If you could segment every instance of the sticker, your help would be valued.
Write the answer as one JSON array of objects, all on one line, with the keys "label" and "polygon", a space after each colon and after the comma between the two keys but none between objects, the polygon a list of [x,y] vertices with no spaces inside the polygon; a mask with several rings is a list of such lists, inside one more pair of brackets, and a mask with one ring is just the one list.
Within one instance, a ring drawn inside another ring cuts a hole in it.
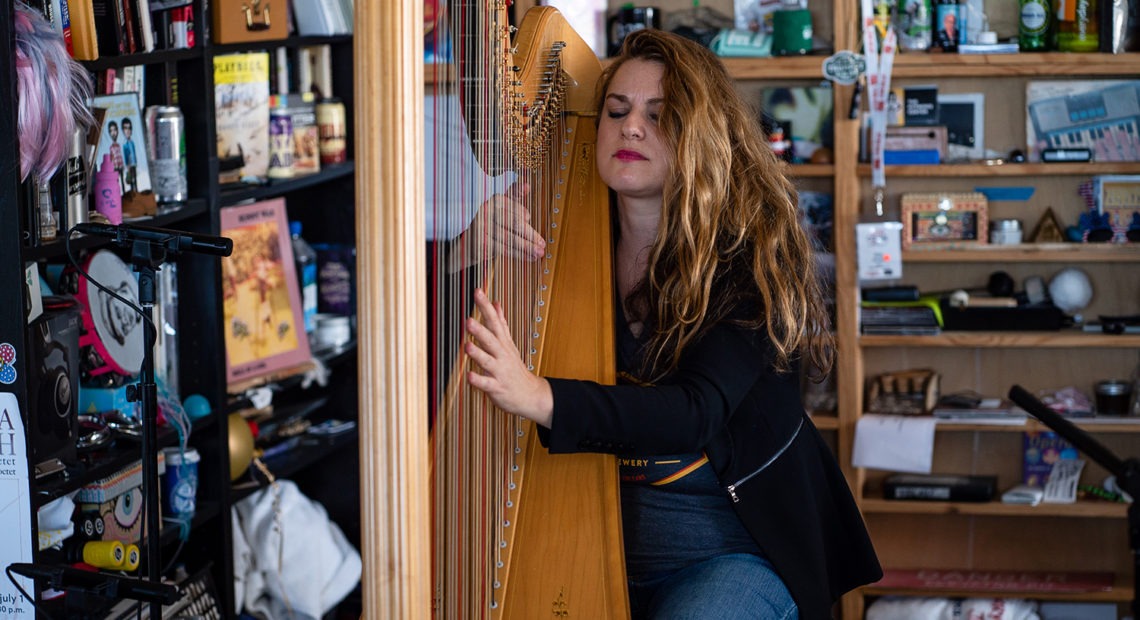
[{"label": "sticker", "polygon": [[847,50],[837,52],[823,61],[823,74],[825,78],[839,84],[846,85],[854,84],[858,78],[866,69],[866,62],[863,56]]},{"label": "sticker", "polygon": [[17,373],[14,364],[16,360],[16,350],[10,343],[0,343],[0,383],[7,384],[11,384],[15,382],[17,378]]}]

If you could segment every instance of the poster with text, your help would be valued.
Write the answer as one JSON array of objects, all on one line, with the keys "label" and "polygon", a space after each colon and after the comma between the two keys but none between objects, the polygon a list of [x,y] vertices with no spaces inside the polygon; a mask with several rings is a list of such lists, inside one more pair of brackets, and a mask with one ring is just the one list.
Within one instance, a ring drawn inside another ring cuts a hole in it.
[{"label": "poster with text", "polygon": [[[26,437],[17,399],[13,393],[0,393],[0,499],[0,560],[0,565],[7,566],[13,563],[31,563],[33,559],[30,490],[28,476],[29,471],[25,441]],[[0,584],[0,618],[34,617],[34,609],[32,604],[9,579],[1,579]],[[14,579],[24,591],[31,595],[33,590],[33,580],[13,574]]]}]

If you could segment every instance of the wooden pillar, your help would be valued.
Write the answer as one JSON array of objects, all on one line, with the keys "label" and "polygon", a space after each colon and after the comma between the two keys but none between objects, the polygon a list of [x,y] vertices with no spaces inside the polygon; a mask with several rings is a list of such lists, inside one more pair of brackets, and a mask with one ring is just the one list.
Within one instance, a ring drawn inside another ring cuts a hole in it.
[{"label": "wooden pillar", "polygon": [[361,496],[364,618],[430,618],[430,519],[428,474],[426,326],[423,200],[423,3],[417,0],[385,1],[356,3],[354,48],[355,82],[356,233],[358,274],[358,298]]}]

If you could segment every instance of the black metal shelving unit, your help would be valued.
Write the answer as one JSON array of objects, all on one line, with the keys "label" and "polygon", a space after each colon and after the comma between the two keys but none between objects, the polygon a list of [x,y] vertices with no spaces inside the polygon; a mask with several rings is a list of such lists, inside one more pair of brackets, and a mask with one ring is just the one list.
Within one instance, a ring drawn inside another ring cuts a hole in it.
[{"label": "black metal shelving unit", "polygon": [[[209,1],[194,0],[197,42],[194,48],[109,57],[83,63],[90,72],[135,65],[146,66],[145,104],[178,104],[185,118],[189,200],[137,224],[219,236],[221,210],[246,201],[284,197],[290,219],[303,221],[309,242],[354,243],[353,226],[355,164],[351,161],[324,167],[316,174],[235,189],[219,185],[214,122],[213,58],[226,53],[328,44],[332,52],[334,93],[345,105],[349,126],[347,151],[354,149],[351,123],[353,118],[352,36],[291,37],[278,41],[216,45],[211,43]],[[227,417],[235,396],[226,392],[224,322],[220,262],[215,258],[188,253],[177,260],[179,307],[177,352],[181,395],[202,394],[211,404],[214,412],[193,424],[190,442],[200,453],[198,494],[188,542],[179,545],[179,528],[166,526],[161,533],[164,566],[174,555],[192,571],[210,569],[224,615],[231,616],[234,604],[231,511],[233,504],[250,492],[231,482]],[[67,261],[63,240],[32,245],[23,187],[18,177],[17,92],[13,39],[14,0],[1,0],[0,38],[11,43],[0,48],[0,161],[10,162],[0,173],[0,290],[17,293],[0,306],[0,339],[17,347],[17,381],[0,389],[14,395],[26,420],[30,414],[25,379],[36,361],[27,358],[24,275],[26,264]],[[138,460],[141,452],[128,441],[117,441],[115,450],[86,454],[80,462],[70,463],[62,475],[31,481],[32,511],[84,485],[114,473]],[[308,399],[326,398],[318,417],[357,419],[355,351],[350,347],[324,362],[336,369],[329,385],[303,390],[297,381],[283,381],[276,401],[282,406]],[[276,475],[313,477],[323,468],[356,467],[356,435],[354,431],[313,442],[269,462]],[[328,473],[335,484],[297,482],[308,495],[322,503],[331,497],[329,512],[353,542],[359,539],[358,490],[355,471]],[[74,255],[108,246],[108,240],[75,236],[70,243]],[[178,438],[170,429],[160,430],[160,445],[174,445]],[[36,552],[37,561],[50,561],[51,552]]]}]

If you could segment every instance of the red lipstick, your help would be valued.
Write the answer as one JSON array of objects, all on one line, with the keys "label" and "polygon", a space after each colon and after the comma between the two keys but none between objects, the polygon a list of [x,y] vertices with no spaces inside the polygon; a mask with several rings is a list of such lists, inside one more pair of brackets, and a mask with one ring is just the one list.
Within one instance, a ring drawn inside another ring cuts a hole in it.
[{"label": "red lipstick", "polygon": [[613,157],[623,161],[627,161],[646,160],[647,158],[635,151],[622,149],[616,152]]}]

